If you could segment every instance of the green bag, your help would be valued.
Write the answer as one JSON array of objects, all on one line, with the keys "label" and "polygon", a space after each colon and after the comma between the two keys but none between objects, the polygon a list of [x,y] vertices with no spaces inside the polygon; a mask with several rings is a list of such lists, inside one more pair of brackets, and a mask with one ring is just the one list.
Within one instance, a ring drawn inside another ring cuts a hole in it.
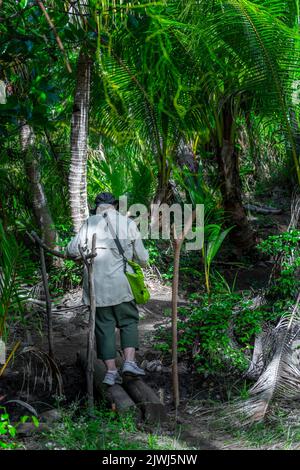
[{"label": "green bag", "polygon": [[[118,249],[120,254],[123,258],[124,266],[124,272],[127,278],[129,283],[135,300],[137,304],[143,304],[147,302],[150,298],[150,294],[145,284],[143,271],[140,265],[131,260],[129,260],[125,257],[124,250],[119,240],[119,239],[112,226],[106,212],[102,215],[106,218],[108,227],[110,231],[113,236]],[[134,272],[132,273],[127,271],[127,264],[130,265]]]},{"label": "green bag", "polygon": [[141,266],[136,263],[130,260],[126,259],[126,262],[131,266],[135,273],[130,273],[126,271],[126,275],[132,290],[135,300],[137,304],[143,304],[147,302],[150,298],[150,294],[145,284],[144,280],[144,276]]}]

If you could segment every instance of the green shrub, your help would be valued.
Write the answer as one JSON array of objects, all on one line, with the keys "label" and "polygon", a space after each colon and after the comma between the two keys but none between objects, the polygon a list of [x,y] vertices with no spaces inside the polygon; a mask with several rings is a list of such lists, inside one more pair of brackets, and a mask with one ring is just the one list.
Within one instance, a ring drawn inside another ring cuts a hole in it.
[{"label": "green shrub", "polygon": [[268,293],[271,297],[282,299],[292,298],[296,295],[299,288],[299,278],[298,274],[300,267],[300,230],[292,230],[275,236],[275,235],[269,237],[258,245],[260,251],[269,255],[276,259],[280,256],[282,256],[281,266],[279,272],[277,272],[273,282]]},{"label": "green shrub", "polygon": [[[76,262],[70,259],[64,259],[57,265],[52,266],[49,272],[49,286],[51,294],[55,296],[63,295],[67,291],[75,288],[81,285],[82,280],[83,276],[83,262]],[[58,227],[61,235],[60,250],[64,251],[71,239],[70,233],[71,229],[68,224],[64,225],[60,224]]]},{"label": "green shrub", "polygon": [[[178,351],[181,358],[186,359],[198,373],[207,372],[225,372],[232,368],[244,371],[248,363],[245,353],[252,348],[255,335],[260,332],[262,323],[274,319],[274,316],[278,316],[280,312],[262,308],[253,309],[251,300],[243,298],[241,293],[219,292],[209,296],[205,293],[201,297],[193,293],[189,305],[179,308],[178,331]],[[171,351],[171,334],[169,329],[162,327],[158,331],[157,336],[158,342],[156,348],[164,352]]]},{"label": "green shrub", "polygon": [[16,427],[11,424],[9,414],[7,413],[6,412],[4,408],[0,408],[0,448],[5,449],[12,449],[17,446],[16,445],[13,439],[16,435],[17,429],[16,431]]},{"label": "green shrub", "polygon": [[31,254],[22,243],[18,242],[13,232],[5,231],[0,219],[0,337],[8,341],[9,325],[17,319],[22,321],[24,318],[24,301],[29,297],[29,291],[26,286],[32,284],[36,277],[36,264],[31,258]]},{"label": "green shrub", "polygon": [[78,263],[71,260],[63,260],[62,266],[52,266],[49,277],[49,286],[52,294],[56,295],[60,295],[69,290],[77,287],[81,284],[82,280],[83,272],[83,268],[82,263]]},{"label": "green shrub", "polygon": [[[19,425],[26,422],[31,418],[29,416],[22,416],[17,424],[12,424],[9,415],[4,407],[0,407],[0,448],[4,449],[8,449],[10,450],[15,448],[20,447],[17,442],[16,439],[17,430]],[[39,426],[38,419],[34,416],[32,416],[31,419],[35,426]]]}]

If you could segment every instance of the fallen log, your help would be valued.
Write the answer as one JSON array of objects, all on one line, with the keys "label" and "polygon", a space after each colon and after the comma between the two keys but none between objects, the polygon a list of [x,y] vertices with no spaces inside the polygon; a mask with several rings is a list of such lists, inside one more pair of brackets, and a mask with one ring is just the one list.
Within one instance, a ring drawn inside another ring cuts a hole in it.
[{"label": "fallen log", "polygon": [[123,386],[126,391],[135,403],[138,405],[142,412],[143,418],[147,423],[152,424],[158,424],[163,422],[167,420],[167,416],[166,412],[165,407],[161,402],[155,392],[139,377],[135,377],[128,374],[123,374]]},{"label": "fallen log", "polygon": [[[108,386],[102,383],[106,372],[106,369],[104,364],[101,360],[94,358],[94,388],[96,393],[100,398],[108,401],[112,406],[117,411],[121,414],[131,410],[138,420],[142,416],[139,409],[121,385]],[[77,364],[85,371],[87,366],[87,362],[86,351],[81,351],[77,353]]]},{"label": "fallen log", "polygon": [[[116,385],[109,387],[102,383],[106,372],[105,364],[100,359],[94,359],[94,385],[96,394],[103,399],[108,401],[120,413],[125,412],[129,410],[133,411],[137,419],[143,418],[148,424],[158,424],[166,421],[167,417],[165,408],[154,391],[139,377],[135,377],[128,374],[124,374],[123,379],[123,385]],[[85,351],[80,351],[77,355],[77,363],[85,370],[87,362]],[[121,365],[121,358],[117,358],[118,365]]]}]

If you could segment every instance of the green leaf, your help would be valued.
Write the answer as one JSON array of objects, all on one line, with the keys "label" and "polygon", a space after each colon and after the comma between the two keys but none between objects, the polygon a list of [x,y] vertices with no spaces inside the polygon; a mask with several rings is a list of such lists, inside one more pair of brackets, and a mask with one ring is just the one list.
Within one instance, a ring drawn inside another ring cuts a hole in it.
[{"label": "green leaf", "polygon": [[39,420],[34,416],[32,416],[32,421],[35,427],[39,427]]},{"label": "green leaf", "polygon": [[20,423],[22,423],[22,424],[28,421],[29,417],[30,416],[25,415],[20,418]]},{"label": "green leaf", "polygon": [[8,430],[11,437],[15,437],[17,431],[15,427],[11,425],[8,425]]}]

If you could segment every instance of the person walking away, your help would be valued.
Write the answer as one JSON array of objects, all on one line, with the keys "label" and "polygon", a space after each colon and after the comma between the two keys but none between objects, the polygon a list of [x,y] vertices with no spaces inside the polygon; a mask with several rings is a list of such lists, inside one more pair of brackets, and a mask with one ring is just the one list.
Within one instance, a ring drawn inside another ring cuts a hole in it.
[{"label": "person walking away", "polygon": [[[135,353],[139,346],[138,328],[139,314],[130,285],[124,271],[124,263],[108,225],[109,221],[114,232],[118,236],[126,258],[137,262],[144,268],[147,264],[149,255],[143,244],[140,233],[135,222],[130,218],[119,213],[117,209],[119,203],[111,193],[100,193],[95,200],[96,207],[94,215],[90,216],[82,226],[79,232],[70,242],[67,247],[67,253],[75,258],[80,256],[78,245],[90,253],[93,234],[96,233],[96,251],[97,255],[94,260],[94,279],[96,302],[95,337],[96,337],[97,356],[104,361],[107,370],[103,383],[110,385],[121,383],[122,379],[116,367],[116,344],[115,329],[119,327],[121,344],[125,359],[121,373],[128,373],[136,376],[145,375],[144,369],[139,368],[135,360]],[[83,301],[86,305],[90,305],[87,269],[84,267],[83,292]],[[134,272],[128,264],[126,268],[128,272]]]}]

